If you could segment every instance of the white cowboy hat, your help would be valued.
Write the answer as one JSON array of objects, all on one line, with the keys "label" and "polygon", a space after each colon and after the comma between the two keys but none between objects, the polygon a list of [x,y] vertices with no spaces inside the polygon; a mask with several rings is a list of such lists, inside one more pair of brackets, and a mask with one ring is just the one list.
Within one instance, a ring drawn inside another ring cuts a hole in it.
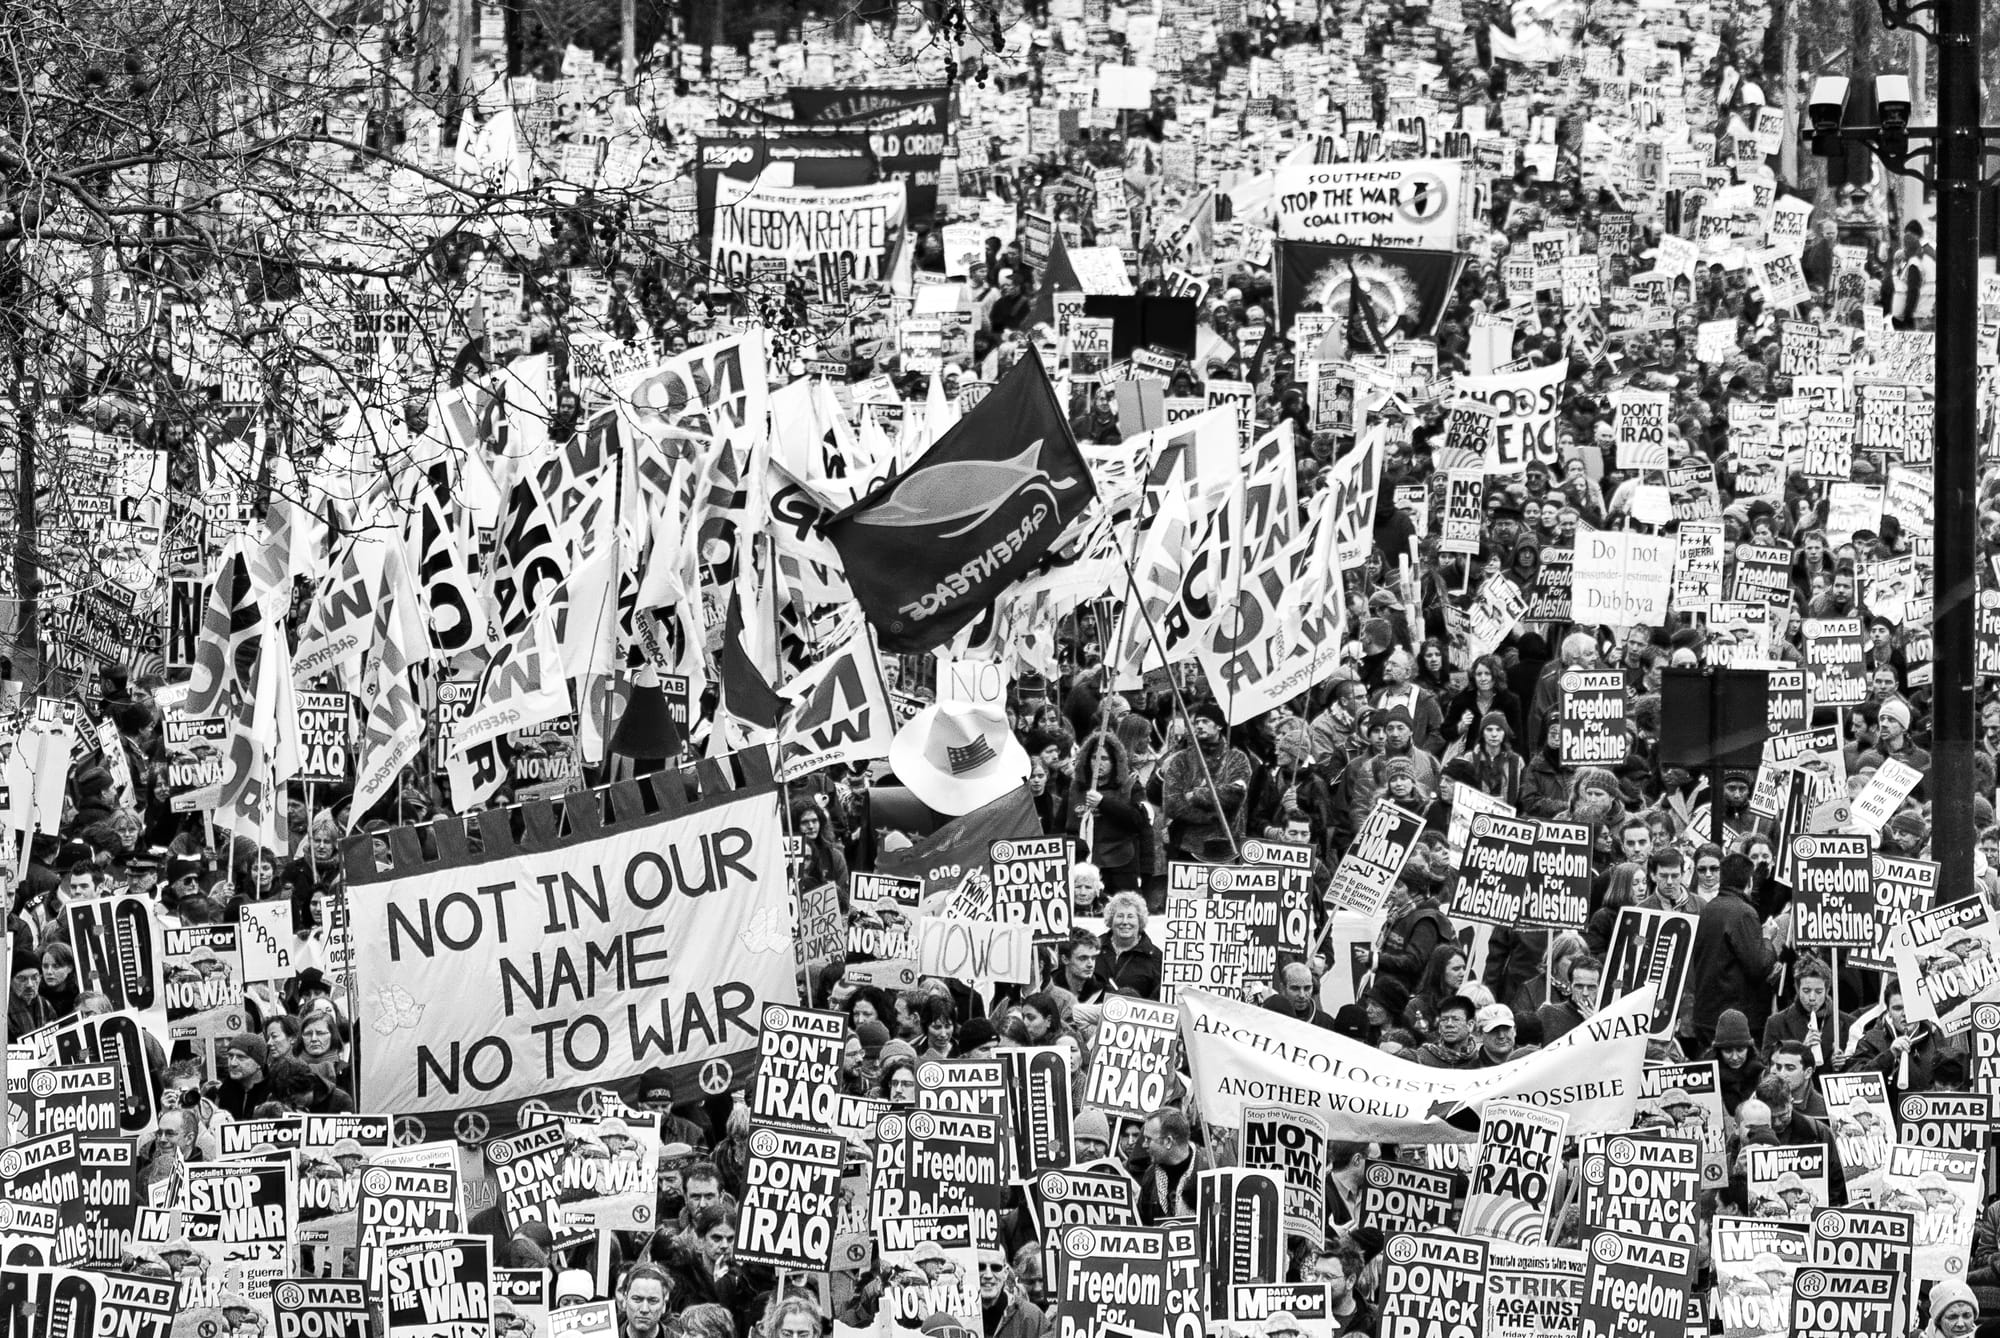
[{"label": "white cowboy hat", "polygon": [[927,806],[947,816],[962,816],[997,799],[1026,782],[1030,765],[1027,753],[998,709],[953,701],[923,708],[897,733],[890,744],[888,760],[897,780]]}]

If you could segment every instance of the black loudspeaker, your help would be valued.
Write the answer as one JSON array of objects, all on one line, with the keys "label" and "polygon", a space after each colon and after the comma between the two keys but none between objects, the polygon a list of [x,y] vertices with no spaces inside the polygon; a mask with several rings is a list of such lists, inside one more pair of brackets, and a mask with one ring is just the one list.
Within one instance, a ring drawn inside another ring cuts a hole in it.
[{"label": "black loudspeaker", "polygon": [[1680,669],[1666,669],[1662,678],[1659,752],[1660,764],[1695,771],[1715,765],[1754,770],[1760,763],[1764,744],[1769,737],[1767,672],[1755,669]]}]

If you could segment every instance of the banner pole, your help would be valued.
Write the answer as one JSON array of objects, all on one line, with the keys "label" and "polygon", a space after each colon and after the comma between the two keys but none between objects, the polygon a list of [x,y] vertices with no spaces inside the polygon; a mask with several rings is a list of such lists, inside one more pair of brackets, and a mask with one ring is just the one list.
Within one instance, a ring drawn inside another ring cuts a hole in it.
[{"label": "banner pole", "polygon": [[[1145,620],[1150,639],[1168,670],[1168,679],[1176,707],[1188,729],[1191,742],[1193,734],[1192,721],[1177,679],[1174,675],[1155,621],[1137,589],[1135,576],[1129,563],[1121,561],[1134,606]],[[1206,758],[1199,747],[1191,743],[1208,788],[1220,805],[1220,796]],[[1234,858],[1241,859],[1241,848],[1233,825],[1225,819],[1224,825]],[[1225,728],[1223,741],[1227,744],[1228,732]]]}]

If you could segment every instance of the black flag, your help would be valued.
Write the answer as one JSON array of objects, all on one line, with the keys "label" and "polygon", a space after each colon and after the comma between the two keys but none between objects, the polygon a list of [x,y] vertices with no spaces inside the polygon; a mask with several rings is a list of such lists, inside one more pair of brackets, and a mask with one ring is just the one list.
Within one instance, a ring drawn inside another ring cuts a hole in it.
[{"label": "black flag", "polygon": [[1394,336],[1430,338],[1447,305],[1466,260],[1457,252],[1415,249],[1366,248],[1281,240],[1277,244],[1275,297],[1280,331],[1288,335],[1298,314],[1310,308],[1329,313],[1345,313],[1350,342],[1362,347],[1378,347]]},{"label": "black flag", "polygon": [[999,381],[992,391],[908,469],[822,527],[842,556],[850,585],[875,630],[881,649],[901,653],[923,652],[945,642],[988,607],[1003,590],[1028,573],[1095,495],[1093,483],[1039,359],[1029,350]]}]

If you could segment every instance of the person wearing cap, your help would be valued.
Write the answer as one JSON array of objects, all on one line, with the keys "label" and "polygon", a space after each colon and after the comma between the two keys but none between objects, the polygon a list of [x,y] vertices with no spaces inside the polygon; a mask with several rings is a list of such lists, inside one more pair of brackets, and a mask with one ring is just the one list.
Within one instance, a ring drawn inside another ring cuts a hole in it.
[{"label": "person wearing cap", "polygon": [[1163,805],[1168,821],[1168,857],[1189,862],[1219,863],[1233,859],[1243,836],[1246,802],[1253,769],[1246,753],[1228,744],[1226,715],[1213,701],[1204,701],[1190,709],[1193,742],[1172,752],[1163,763],[1159,777]]},{"label": "person wearing cap", "polygon": [[203,866],[201,860],[182,855],[175,855],[168,858],[165,865],[165,886],[163,890],[163,901],[172,906],[184,899],[200,895]]},{"label": "person wearing cap", "polygon": [[1676,1087],[1663,1092],[1659,1100],[1659,1107],[1668,1117],[1673,1127],[1698,1126],[1705,1124],[1701,1106],[1686,1089]]},{"label": "person wearing cap", "polygon": [[1295,1337],[1303,1332],[1300,1323],[1294,1314],[1285,1310],[1277,1310],[1270,1313],[1264,1321],[1264,1330],[1265,1338],[1284,1338],[1288,1335]]},{"label": "person wearing cap", "polygon": [[1537,1046],[1516,1047],[1517,1021],[1511,1008],[1501,1002],[1483,1005],[1474,1016],[1474,1033],[1477,1049],[1472,1068],[1495,1067],[1536,1052]]}]

